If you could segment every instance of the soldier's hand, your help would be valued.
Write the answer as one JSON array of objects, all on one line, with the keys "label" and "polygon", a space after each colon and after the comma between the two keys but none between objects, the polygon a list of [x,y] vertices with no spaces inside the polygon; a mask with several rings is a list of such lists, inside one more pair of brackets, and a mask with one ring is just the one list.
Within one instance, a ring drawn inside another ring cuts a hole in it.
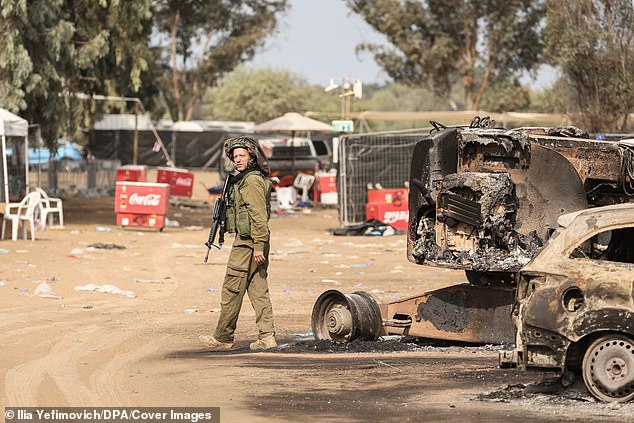
[{"label": "soldier's hand", "polygon": [[263,252],[254,251],[254,256],[255,260],[258,265],[262,265],[264,264],[266,260],[265,256]]}]

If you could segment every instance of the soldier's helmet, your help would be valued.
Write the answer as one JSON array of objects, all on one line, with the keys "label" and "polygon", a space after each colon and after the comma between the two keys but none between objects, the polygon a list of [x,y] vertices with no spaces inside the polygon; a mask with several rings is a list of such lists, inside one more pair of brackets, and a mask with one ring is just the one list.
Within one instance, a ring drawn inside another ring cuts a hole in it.
[{"label": "soldier's helmet", "polygon": [[258,141],[252,138],[245,136],[240,136],[242,137],[228,138],[224,144],[225,155],[233,162],[233,150],[236,148],[242,148],[246,149],[253,160],[256,167],[266,176],[268,176],[270,172],[268,161]]}]

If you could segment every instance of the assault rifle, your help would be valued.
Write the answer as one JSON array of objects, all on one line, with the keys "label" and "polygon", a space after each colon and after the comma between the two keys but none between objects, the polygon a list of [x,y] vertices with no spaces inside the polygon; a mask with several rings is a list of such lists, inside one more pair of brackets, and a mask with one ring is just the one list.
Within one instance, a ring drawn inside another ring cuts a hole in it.
[{"label": "assault rifle", "polygon": [[[228,192],[231,182],[232,175],[228,174],[224,184],[222,193],[215,203],[212,216],[212,226],[210,230],[208,241],[203,244],[207,247],[207,251],[204,260],[205,263],[207,263],[210,250],[212,246],[218,249],[221,249],[224,242],[224,236],[226,228],[226,215]],[[218,245],[214,244],[217,235],[218,237]]]}]

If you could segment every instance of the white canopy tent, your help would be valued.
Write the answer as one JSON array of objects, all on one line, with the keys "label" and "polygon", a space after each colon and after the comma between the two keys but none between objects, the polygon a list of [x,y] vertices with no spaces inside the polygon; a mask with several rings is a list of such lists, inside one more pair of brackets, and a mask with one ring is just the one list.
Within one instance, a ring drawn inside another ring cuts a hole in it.
[{"label": "white canopy tent", "polygon": [[2,164],[3,198],[5,203],[9,203],[9,185],[7,161],[7,148],[6,137],[19,137],[24,139],[25,181],[26,188],[28,193],[28,177],[29,173],[28,164],[28,122],[24,119],[4,109],[0,108],[0,132],[2,152]]}]

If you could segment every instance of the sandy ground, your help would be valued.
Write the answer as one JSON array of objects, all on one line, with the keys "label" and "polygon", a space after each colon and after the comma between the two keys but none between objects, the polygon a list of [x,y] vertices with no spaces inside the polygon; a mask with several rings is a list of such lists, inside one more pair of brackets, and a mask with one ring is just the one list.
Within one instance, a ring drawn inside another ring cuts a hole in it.
[{"label": "sandy ground", "polygon": [[[159,232],[118,228],[113,225],[112,199],[87,200],[73,199],[64,202],[67,227],[38,233],[37,241],[0,241],[0,406],[219,406],[222,422],[399,421],[634,421],[633,405],[598,404],[581,390],[552,395],[526,393],[522,386],[543,380],[546,375],[496,368],[497,348],[396,344],[384,349],[368,347],[360,352],[311,352],[312,344],[303,335],[310,331],[310,313],[316,297],[326,289],[375,291],[384,301],[465,280],[461,272],[412,265],[407,261],[405,237],[333,237],[325,229],[338,226],[336,210],[319,210],[272,218],[272,250],[269,280],[280,348],[272,352],[251,353],[247,345],[257,337],[253,311],[246,299],[239,323],[236,350],[225,353],[211,353],[198,343],[198,335],[212,332],[219,312],[219,292],[230,247],[212,251],[208,265],[202,264],[210,210],[171,208],[170,216],[182,225]],[[75,289],[88,284],[111,285],[133,294],[97,293]],[[45,280],[60,300],[35,296],[36,289]],[[90,249],[92,243],[117,243],[126,249]]]}]

